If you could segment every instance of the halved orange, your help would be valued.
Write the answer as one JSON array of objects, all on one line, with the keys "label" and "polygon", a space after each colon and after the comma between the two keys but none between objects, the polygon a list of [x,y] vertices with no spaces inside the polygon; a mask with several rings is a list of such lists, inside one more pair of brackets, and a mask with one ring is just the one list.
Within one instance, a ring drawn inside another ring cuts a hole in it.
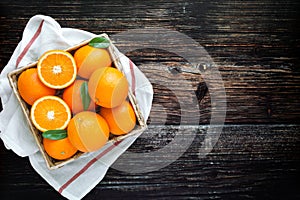
[{"label": "halved orange", "polygon": [[77,73],[77,69],[75,61],[73,56],[68,52],[61,50],[52,50],[45,52],[40,58],[37,65],[38,73],[38,75],[41,81],[47,86],[51,88],[58,89],[60,89],[65,88],[73,83],[76,77]]},{"label": "halved orange", "polygon": [[32,122],[37,129],[43,132],[49,130],[65,129],[67,126],[71,118],[71,113],[70,109],[66,103],[60,98],[56,96],[44,96],[35,101],[31,108],[30,119],[31,117]]}]

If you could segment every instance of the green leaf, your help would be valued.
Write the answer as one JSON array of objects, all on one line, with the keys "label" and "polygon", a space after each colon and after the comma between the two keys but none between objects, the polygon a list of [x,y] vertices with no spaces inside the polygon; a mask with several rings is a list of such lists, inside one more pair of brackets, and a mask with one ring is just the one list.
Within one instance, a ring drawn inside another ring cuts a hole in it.
[{"label": "green leaf", "polygon": [[53,140],[58,140],[63,139],[67,137],[67,131],[65,130],[49,130],[44,132],[43,131],[42,136],[45,138]]},{"label": "green leaf", "polygon": [[97,48],[105,48],[109,47],[110,43],[110,42],[107,38],[103,37],[96,37],[92,39],[89,43],[90,46]]},{"label": "green leaf", "polygon": [[80,89],[80,94],[83,106],[83,107],[85,111],[88,110],[89,104],[90,106],[91,99],[88,93],[88,83],[85,81],[84,81],[81,86]]}]

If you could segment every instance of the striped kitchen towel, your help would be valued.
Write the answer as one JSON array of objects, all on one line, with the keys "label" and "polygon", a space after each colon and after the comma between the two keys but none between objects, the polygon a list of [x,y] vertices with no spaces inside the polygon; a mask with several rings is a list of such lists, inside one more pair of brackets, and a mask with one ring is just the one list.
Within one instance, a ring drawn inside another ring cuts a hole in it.
[{"label": "striped kitchen towel", "polygon": [[[7,74],[15,69],[29,64],[35,61],[46,51],[52,49],[65,49],[75,45],[85,40],[97,36],[94,34],[82,30],[70,28],[62,28],[52,17],[41,15],[36,15],[31,18],[25,27],[22,38],[8,63],[2,71],[0,75],[0,96],[3,109],[0,114],[0,136],[4,143],[6,148],[12,150],[18,155],[23,157],[28,156],[31,164],[38,174],[40,174],[52,187],[65,197],[69,199],[81,199],[103,179],[108,169],[120,155],[125,152],[130,145],[138,138],[141,133],[126,138],[120,141],[111,141],[99,150],[91,153],[85,154],[75,161],[61,168],[53,170],[48,170],[45,162],[25,121],[23,114],[16,98],[12,91],[7,78]],[[133,94],[135,95],[145,121],[146,121],[149,115],[152,104],[153,94],[152,86],[146,77],[136,66],[131,60],[121,53],[118,56],[123,66],[123,71],[126,76]]]}]

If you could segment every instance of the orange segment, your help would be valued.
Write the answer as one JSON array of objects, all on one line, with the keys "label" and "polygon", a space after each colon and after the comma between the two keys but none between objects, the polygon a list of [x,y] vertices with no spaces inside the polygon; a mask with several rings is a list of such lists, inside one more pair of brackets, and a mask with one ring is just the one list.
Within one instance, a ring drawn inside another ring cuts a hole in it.
[{"label": "orange segment", "polygon": [[70,109],[66,103],[60,98],[56,96],[45,96],[35,101],[31,108],[30,118],[37,129],[43,132],[47,130],[65,129],[67,126],[71,118],[71,113]]},{"label": "orange segment", "polygon": [[43,54],[40,58],[37,65],[38,73],[40,80],[47,86],[51,88],[57,89],[61,89],[66,87],[73,83],[75,79],[77,74],[77,70],[75,61],[72,55],[69,53],[65,51],[61,50],[50,50]]}]

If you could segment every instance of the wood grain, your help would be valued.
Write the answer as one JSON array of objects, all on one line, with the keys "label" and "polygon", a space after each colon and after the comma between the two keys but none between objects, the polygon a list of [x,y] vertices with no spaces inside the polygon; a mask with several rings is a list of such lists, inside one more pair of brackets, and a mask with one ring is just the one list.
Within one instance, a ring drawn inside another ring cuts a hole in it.
[{"label": "wood grain", "polygon": [[[226,107],[218,109],[226,109],[226,123],[299,123],[299,113],[300,115],[299,100],[300,74],[292,71],[288,68],[283,67],[275,69],[262,67],[258,65],[254,66],[239,66],[219,65],[219,70],[222,76],[226,93],[226,97],[227,103]],[[209,89],[204,97],[201,95],[197,97],[197,92],[205,92],[205,87],[199,88],[199,84],[206,84],[201,75],[182,72],[174,74],[170,71],[170,64],[158,63],[139,64],[140,69],[148,76],[154,87],[154,98],[152,111],[150,116],[153,123],[160,124],[182,123],[185,124],[192,122],[192,118],[200,118],[200,123],[209,123],[211,116],[211,102]],[[182,120],[182,112],[188,113],[188,116]],[[166,112],[167,117],[160,117],[162,112]],[[182,68],[182,64],[177,63],[178,68]],[[199,110],[194,110],[195,106],[199,106]],[[178,78],[183,81],[178,82]]]},{"label": "wood grain", "polygon": [[[63,3],[51,2],[47,4],[37,1],[17,1],[12,3],[4,1],[1,2],[1,21],[6,22],[1,24],[1,43],[4,42],[6,48],[0,50],[3,57],[2,51],[6,53],[6,59],[1,62],[1,65],[5,64],[11,52],[15,47],[16,42],[20,40],[22,30],[30,17],[38,13],[49,15],[56,19],[60,23],[62,27],[70,27],[83,29],[96,33],[106,32],[112,34],[131,29],[149,26],[170,28],[184,33],[196,40],[202,45],[206,47],[211,55],[219,61],[223,61],[236,63],[244,65],[255,64],[258,62],[268,65],[272,63],[279,66],[283,63],[286,65],[291,65],[298,60],[298,55],[294,48],[299,47],[299,28],[297,18],[299,4],[295,1],[290,0],[270,1],[271,0],[255,1],[228,0],[222,1],[215,0],[209,1],[193,1],[189,0],[175,1],[168,1],[154,0],[146,2],[137,1],[137,0],[129,2],[119,0],[117,1],[108,1],[68,2]],[[3,37],[8,30],[10,33]]]},{"label": "wood grain", "polygon": [[[104,179],[83,199],[113,199],[122,197],[128,199],[243,199],[299,199],[299,167],[300,162],[299,125],[299,114],[300,60],[299,56],[300,38],[299,13],[300,3],[294,0],[262,1],[226,0],[197,1],[187,0],[171,1],[153,0],[144,2],[136,0],[130,1],[117,0],[91,1],[51,1],[46,3],[42,1],[11,1],[2,0],[0,4],[0,65],[1,71],[7,63],[21,38],[27,22],[33,15],[42,14],[51,16],[63,27],[77,28],[99,34],[105,32],[112,36],[128,30],[147,27],[160,27],[180,32],[191,38],[204,47],[218,68],[223,80],[227,100],[225,126],[221,135],[212,152],[203,158],[199,158],[199,149],[207,133],[211,116],[212,105],[210,91],[202,71],[200,75],[184,71],[192,67],[185,59],[171,52],[146,48],[126,53],[147,76],[153,84],[155,94],[150,117],[148,121],[150,129],[130,147],[130,152],[155,152],[171,142],[177,133],[187,137],[197,135],[191,145],[180,158],[168,166],[159,170],[147,173],[130,174],[110,168]],[[26,158],[20,158],[12,152],[6,150],[2,143],[0,150],[1,161],[0,168],[1,183],[0,188],[1,199],[38,198],[64,199],[33,170]],[[184,51],[184,44],[169,44],[180,51]],[[120,47],[128,47],[132,45],[120,40],[116,45]],[[149,163],[154,162],[150,156]],[[169,159],[167,154],[163,159]]]},{"label": "wood grain", "polygon": [[[196,134],[192,143],[182,156],[166,167],[153,172],[133,174],[110,168],[102,182],[97,185],[84,199],[96,199],[100,197],[106,199],[122,197],[133,198],[194,198],[209,199],[272,198],[283,198],[294,199],[299,198],[298,189],[300,185],[297,178],[298,172],[300,149],[300,141],[298,136],[300,129],[299,125],[271,125],[267,126],[261,125],[246,125],[240,126],[225,126],[218,141],[211,152],[203,158],[199,158],[199,152],[207,131],[208,126],[152,126],[130,147],[129,152],[141,153],[146,152],[154,152],[165,147],[177,135],[191,136]],[[28,198],[45,196],[53,198],[61,199],[60,195],[34,172],[29,163],[28,159],[20,158],[12,153],[4,151],[2,145],[1,150],[1,185],[0,189],[4,199],[9,197],[13,199],[13,194]],[[169,158],[165,155],[155,156],[149,156],[147,165],[151,164],[156,165],[161,161]],[[130,162],[132,167],[126,162],[125,168],[135,167],[136,162]],[[180,149],[174,146],[174,151]]]},{"label": "wood grain", "polygon": [[[192,38],[204,47],[218,66],[224,81],[227,98],[227,123],[299,123],[299,108],[298,104],[299,94],[299,57],[297,51],[299,47],[299,28],[296,16],[298,4],[293,1],[280,1],[274,2],[265,0],[257,2],[247,1],[201,1],[197,2],[189,1],[164,2],[158,0],[145,3],[134,1],[128,4],[122,1],[97,3],[93,1],[86,5],[80,2],[58,4],[54,2],[46,5],[40,2],[26,2],[26,13],[21,1],[10,3],[1,2],[1,10],[0,41],[2,45],[0,52],[0,66],[4,67],[21,37],[24,28],[29,18],[38,13],[50,15],[60,23],[62,27],[69,27],[78,28],[97,33],[105,32],[112,35],[131,29],[146,27],[161,27],[176,30]],[[162,73],[160,68],[154,69],[153,65],[181,66],[186,64],[185,60],[169,52],[164,52],[146,49],[135,52],[129,52],[128,56],[133,59],[150,78],[155,82],[161,77],[153,75]],[[167,121],[158,119],[159,114],[162,110],[153,108],[152,117],[159,124],[178,124],[180,116],[177,103],[170,105],[175,96],[165,91],[162,98],[155,96],[155,103],[162,101],[158,107],[166,106],[166,101],[173,110]],[[200,123],[208,123],[210,119],[210,98],[208,92],[200,104],[200,113],[191,112],[191,116],[201,117]],[[191,83],[196,91],[198,78],[192,77]],[[155,92],[161,92],[165,89],[155,84]],[[182,50],[182,43],[174,47]],[[120,47],[125,44],[118,43]],[[185,90],[185,85],[180,89]],[[183,123],[189,123],[188,119]]]}]

